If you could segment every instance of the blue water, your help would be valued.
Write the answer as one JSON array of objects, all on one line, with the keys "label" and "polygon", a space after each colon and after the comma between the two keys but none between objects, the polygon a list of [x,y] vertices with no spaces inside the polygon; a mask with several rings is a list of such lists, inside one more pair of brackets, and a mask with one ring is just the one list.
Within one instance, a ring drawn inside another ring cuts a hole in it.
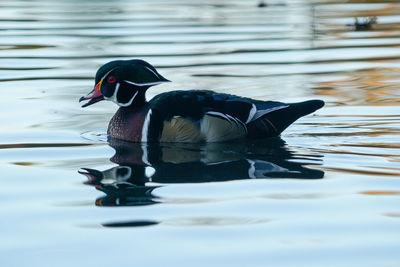
[{"label": "blue water", "polygon": [[[258,1],[85,1],[15,1],[0,2],[0,166],[0,215],[0,266],[362,266],[400,266],[400,144],[400,78],[400,4],[395,1],[282,1],[268,1],[265,8],[257,8]],[[156,66],[160,73],[174,82],[154,87],[148,91],[148,98],[162,92],[178,89],[207,89],[265,100],[291,102],[317,98],[326,101],[326,106],[312,115],[300,119],[277,138],[252,142],[199,145],[165,145],[129,144],[106,138],[107,123],[118,107],[104,102],[82,109],[77,100],[93,88],[95,72],[99,66],[112,59],[142,58]],[[364,24],[375,15],[378,22],[359,32],[354,26],[355,16]]]}]

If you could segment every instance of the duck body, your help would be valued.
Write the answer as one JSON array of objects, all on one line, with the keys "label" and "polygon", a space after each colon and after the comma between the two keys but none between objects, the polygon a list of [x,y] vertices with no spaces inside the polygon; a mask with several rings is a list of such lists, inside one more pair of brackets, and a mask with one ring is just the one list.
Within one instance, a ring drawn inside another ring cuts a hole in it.
[{"label": "duck body", "polygon": [[[220,142],[249,137],[272,137],[277,136],[288,126],[302,114],[299,107],[297,113],[293,112],[289,119],[282,116],[282,120],[272,120],[271,113],[282,114],[278,110],[301,106],[307,113],[321,105],[320,101],[316,100],[306,103],[287,104],[273,101],[261,101],[205,90],[190,90],[186,91],[174,91],[161,94],[156,96],[151,100],[140,107],[121,107],[110,121],[108,129],[108,134],[119,139],[135,142]],[[306,105],[309,110],[305,110]]]},{"label": "duck body", "polygon": [[[116,102],[120,107],[109,123],[107,134],[118,139],[134,142],[185,142],[189,143],[210,142],[221,142],[238,139],[248,138],[253,139],[277,136],[298,118],[311,113],[323,106],[324,102],[320,100],[313,100],[289,104],[272,101],[263,101],[205,90],[172,91],[160,94],[154,97],[148,102],[145,98],[145,92],[151,86],[168,81],[157,72],[154,67],[142,60],[133,60],[129,61],[114,61],[106,64],[100,68],[96,75],[96,85],[94,90],[87,96],[80,100],[91,100],[83,106],[92,104],[104,99]],[[141,72],[140,78],[137,72]]]}]

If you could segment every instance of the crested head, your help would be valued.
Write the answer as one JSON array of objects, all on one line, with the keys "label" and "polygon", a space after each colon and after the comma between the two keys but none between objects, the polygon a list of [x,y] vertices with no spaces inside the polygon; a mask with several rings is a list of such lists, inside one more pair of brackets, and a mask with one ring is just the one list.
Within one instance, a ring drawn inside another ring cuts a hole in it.
[{"label": "crested head", "polygon": [[82,97],[79,101],[86,100],[90,100],[89,102],[83,105],[83,107],[93,104],[104,99],[112,101],[121,106],[125,107],[133,105],[139,105],[145,103],[145,91],[152,86],[167,82],[170,82],[159,74],[155,68],[144,60],[133,59],[135,60],[120,60],[112,61],[100,67],[95,76],[95,88],[86,97]]}]

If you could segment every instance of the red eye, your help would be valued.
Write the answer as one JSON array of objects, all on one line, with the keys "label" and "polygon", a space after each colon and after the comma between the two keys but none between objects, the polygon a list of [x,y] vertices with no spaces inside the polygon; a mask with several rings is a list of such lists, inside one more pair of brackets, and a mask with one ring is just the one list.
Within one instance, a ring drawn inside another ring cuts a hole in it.
[{"label": "red eye", "polygon": [[115,83],[116,82],[116,78],[113,76],[109,76],[107,80],[109,84],[110,83]]}]

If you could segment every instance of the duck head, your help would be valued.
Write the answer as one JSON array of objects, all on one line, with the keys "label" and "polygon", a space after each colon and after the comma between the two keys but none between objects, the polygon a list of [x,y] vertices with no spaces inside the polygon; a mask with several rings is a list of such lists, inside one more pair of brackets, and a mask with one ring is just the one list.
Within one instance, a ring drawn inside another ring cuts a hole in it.
[{"label": "duck head", "polygon": [[133,60],[120,60],[112,61],[100,67],[95,76],[95,88],[86,96],[80,98],[79,102],[86,100],[90,100],[81,107],[86,107],[102,100],[110,100],[123,107],[134,106],[139,106],[145,103],[145,93],[148,88],[152,86],[167,82],[170,82],[159,74],[155,68],[145,61],[135,59]]}]

